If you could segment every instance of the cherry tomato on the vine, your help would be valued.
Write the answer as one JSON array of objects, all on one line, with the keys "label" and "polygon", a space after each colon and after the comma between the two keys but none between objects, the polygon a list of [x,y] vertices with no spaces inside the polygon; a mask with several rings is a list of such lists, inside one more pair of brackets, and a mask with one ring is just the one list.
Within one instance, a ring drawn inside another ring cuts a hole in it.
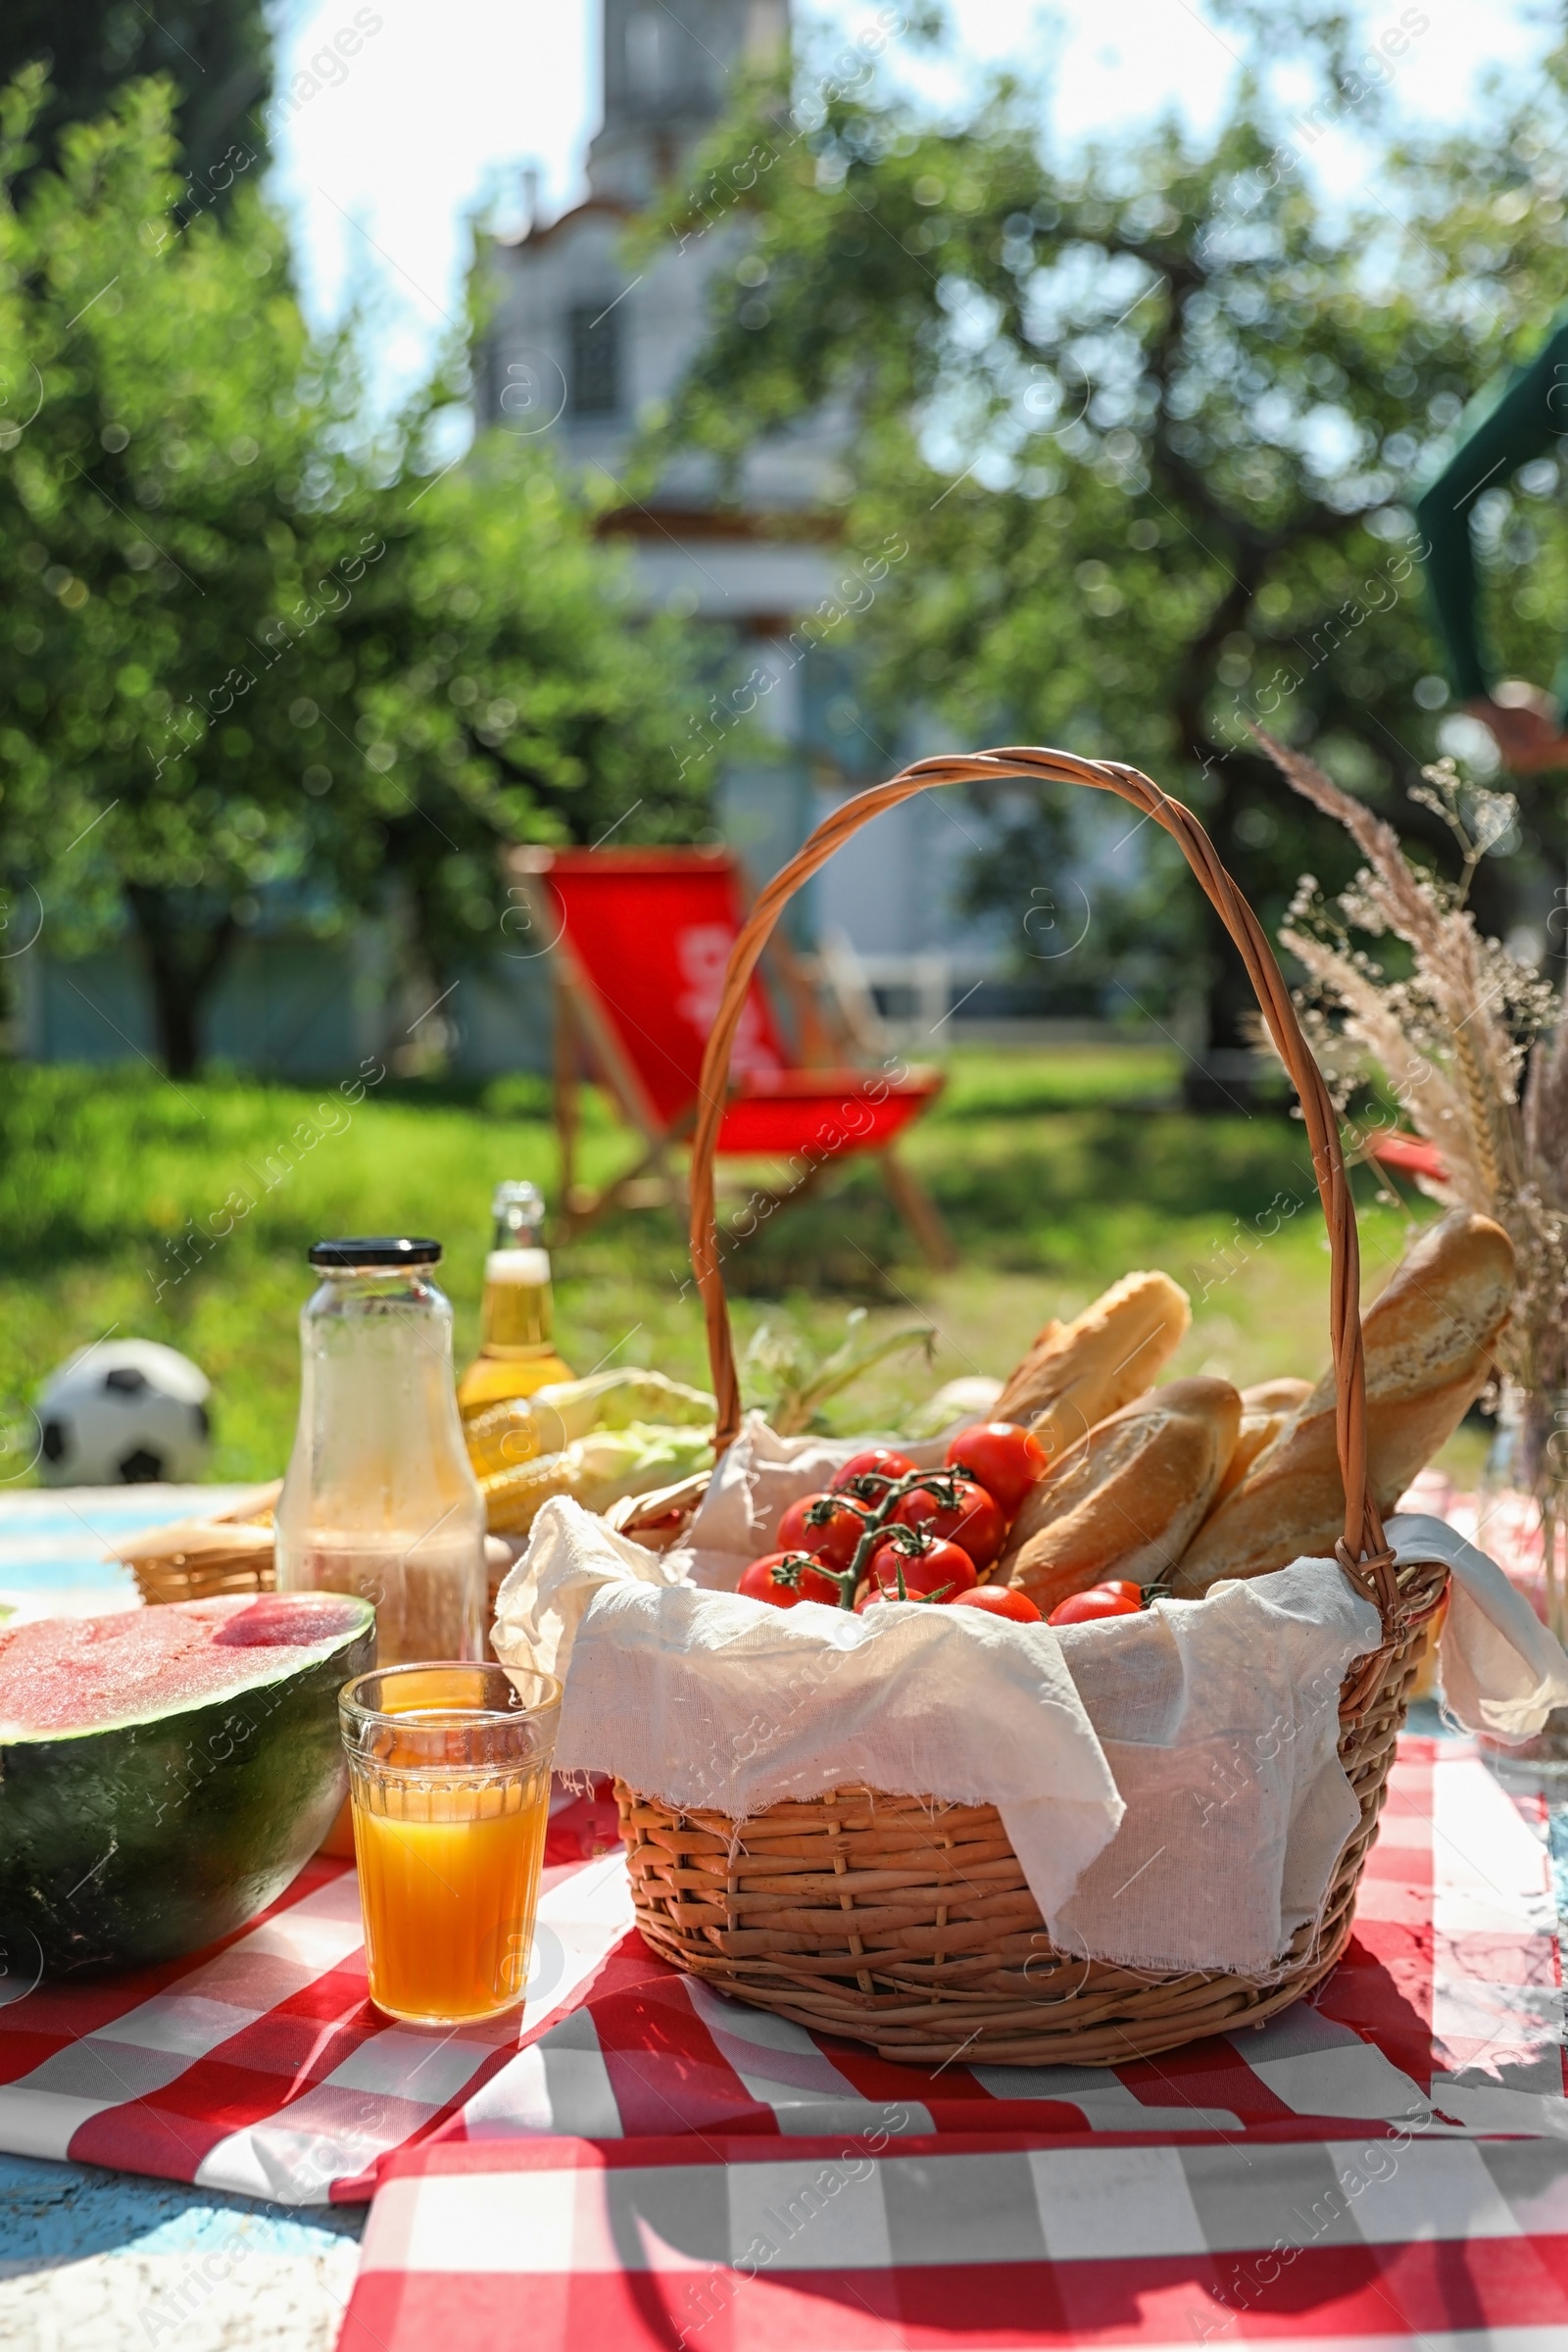
[{"label": "cherry tomato on the vine", "polygon": [[956,1507],[950,1507],[933,1493],[917,1489],[902,1496],[892,1509],[891,1520],[961,1545],[977,1568],[986,1568],[999,1555],[1006,1530],[1002,1508],[987,1489],[972,1480],[955,1477],[951,1480]]},{"label": "cherry tomato on the vine", "polygon": [[808,1555],[799,1551],[779,1551],[754,1560],[743,1572],[737,1590],[742,1594],[781,1608],[790,1608],[805,1600],[820,1601],[833,1607],[840,1603],[840,1589]]},{"label": "cherry tomato on the vine", "polygon": [[1053,1626],[1076,1624],[1140,1613],[1141,1602],[1108,1586],[1099,1586],[1071,1594],[1051,1611],[1048,1621]]},{"label": "cherry tomato on the vine", "polygon": [[877,1446],[858,1451],[834,1474],[830,1482],[830,1491],[843,1492],[851,1490],[856,1480],[864,1477],[873,1477],[889,1484],[909,1474],[916,1466],[905,1456],[891,1447]]},{"label": "cherry tomato on the vine", "polygon": [[[786,1509],[778,1527],[778,1541],[783,1549],[809,1551],[835,1568],[849,1569],[865,1524],[864,1514],[850,1501],[834,1494],[812,1494],[799,1499]],[[812,1506],[824,1502],[832,1503],[832,1515],[820,1524],[808,1524],[808,1515]]]},{"label": "cherry tomato on the vine", "polygon": [[953,1595],[952,1605],[965,1605],[976,1608],[987,1614],[1018,1623],[1038,1623],[1042,1621],[1041,1612],[1023,1592],[1006,1586],[987,1585],[977,1587]]},{"label": "cherry tomato on the vine", "polygon": [[1050,1459],[1039,1440],[1029,1431],[1011,1423],[976,1424],[957,1433],[948,1445],[945,1459],[949,1466],[961,1467],[987,1489],[996,1499],[1008,1521],[1015,1515],[1030,1488],[1046,1473]]},{"label": "cherry tomato on the vine", "polygon": [[905,1597],[926,1598],[939,1594],[950,1600],[958,1592],[972,1589],[976,1580],[972,1560],[958,1545],[937,1539],[912,1555],[889,1542],[879,1545],[870,1557],[868,1591],[855,1603],[858,1612],[879,1602],[899,1600],[899,1571],[903,1570]]}]

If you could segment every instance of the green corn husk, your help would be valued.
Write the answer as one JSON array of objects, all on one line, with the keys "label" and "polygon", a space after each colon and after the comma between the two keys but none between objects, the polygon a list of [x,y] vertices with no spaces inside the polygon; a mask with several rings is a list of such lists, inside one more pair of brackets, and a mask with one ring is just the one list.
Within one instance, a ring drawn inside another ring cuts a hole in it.
[{"label": "green corn husk", "polygon": [[543,1388],[527,1398],[505,1399],[480,1410],[466,1422],[464,1434],[471,1464],[480,1481],[518,1469],[541,1457],[552,1456],[600,1430],[620,1431],[632,1425],[711,1428],[717,1409],[712,1396],[652,1371],[631,1367]]},{"label": "green corn husk", "polygon": [[623,1431],[635,1423],[670,1428],[711,1426],[717,1414],[714,1397],[652,1370],[632,1367],[601,1372],[582,1379],[544,1387],[529,1399],[549,1449],[561,1447],[600,1430]]}]

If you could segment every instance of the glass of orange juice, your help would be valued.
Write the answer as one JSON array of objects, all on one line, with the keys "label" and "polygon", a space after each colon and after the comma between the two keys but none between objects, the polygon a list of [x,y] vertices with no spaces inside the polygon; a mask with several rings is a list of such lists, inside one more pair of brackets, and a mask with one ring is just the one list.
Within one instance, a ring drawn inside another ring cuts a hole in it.
[{"label": "glass of orange juice", "polygon": [[502,2015],[523,2001],[539,1887],[562,1686],[547,1675],[483,1663],[411,1663],[365,1674],[346,1685],[339,1696],[340,1725],[347,1754],[370,1998],[385,2014],[403,2022],[452,2028]]}]

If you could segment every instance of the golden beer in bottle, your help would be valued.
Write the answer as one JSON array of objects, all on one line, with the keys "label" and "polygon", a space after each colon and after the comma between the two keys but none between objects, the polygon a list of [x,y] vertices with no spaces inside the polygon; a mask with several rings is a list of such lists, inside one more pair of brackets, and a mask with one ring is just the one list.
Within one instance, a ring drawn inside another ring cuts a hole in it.
[{"label": "golden beer in bottle", "polygon": [[486,1261],[479,1352],[458,1383],[458,1401],[466,1418],[503,1400],[530,1396],[543,1387],[574,1377],[553,1347],[553,1302],[550,1258],[541,1239],[546,1206],[536,1187],[526,1182],[504,1182],[497,1188],[492,1206],[495,1233]]}]

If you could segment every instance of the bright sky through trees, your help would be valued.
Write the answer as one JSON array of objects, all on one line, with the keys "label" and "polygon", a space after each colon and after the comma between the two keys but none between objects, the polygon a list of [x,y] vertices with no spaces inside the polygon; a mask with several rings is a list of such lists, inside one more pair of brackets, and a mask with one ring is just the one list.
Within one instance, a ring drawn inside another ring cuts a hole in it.
[{"label": "bright sky through trees", "polygon": [[[543,209],[557,214],[582,193],[582,155],[595,124],[598,0],[288,0],[279,17],[274,189],[292,216],[304,296],[316,317],[334,318],[352,296],[378,287],[375,349],[386,397],[418,375],[460,307],[466,212],[478,205],[519,219],[523,165],[538,168]],[[1143,123],[1171,107],[1201,130],[1212,125],[1235,86],[1240,36],[1209,22],[1197,0],[948,0],[962,64],[904,56],[898,72],[939,105],[958,102],[988,67],[1011,62],[1049,89],[1049,121],[1063,141]],[[1402,58],[1392,95],[1395,122],[1461,122],[1489,67],[1517,70],[1548,45],[1548,14],[1529,0],[1423,0],[1430,24]],[[1314,144],[1311,163],[1326,186],[1351,192],[1365,177],[1369,152],[1352,133],[1329,132]],[[797,0],[796,14],[849,33],[878,13],[858,0]],[[1284,109],[1308,96],[1307,78],[1283,71],[1276,89]],[[325,49],[340,28],[361,27],[358,53],[345,61]],[[1375,5],[1360,12],[1369,36],[1400,16],[1398,7]]]}]

